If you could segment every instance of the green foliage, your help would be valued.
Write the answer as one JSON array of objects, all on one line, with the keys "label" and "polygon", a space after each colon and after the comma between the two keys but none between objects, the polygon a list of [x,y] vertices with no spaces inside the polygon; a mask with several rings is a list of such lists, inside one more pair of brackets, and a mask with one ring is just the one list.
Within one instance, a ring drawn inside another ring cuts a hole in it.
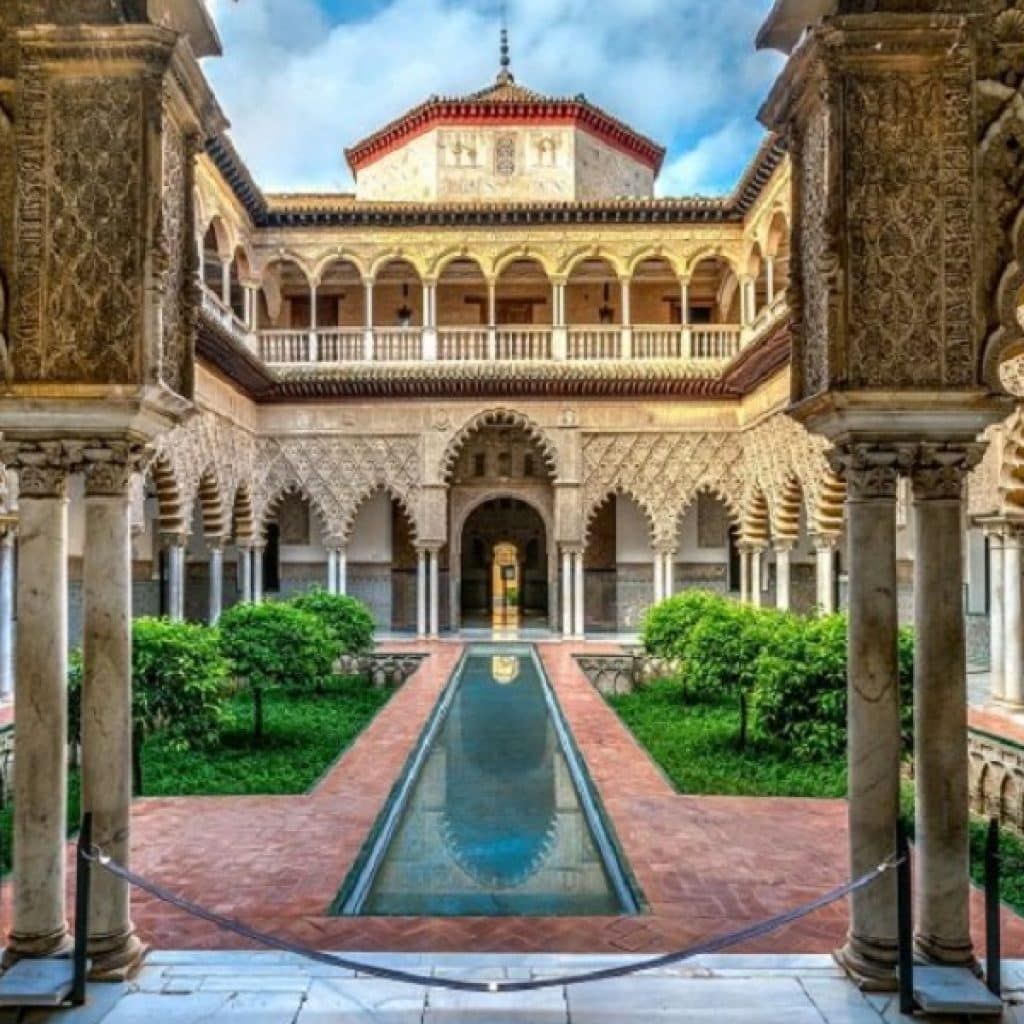
[{"label": "green foliage", "polygon": [[338,641],[333,639],[320,617],[289,603],[244,604],[236,605],[222,615],[219,624],[220,645],[236,676],[248,686],[254,706],[254,739],[259,744],[264,734],[263,702],[266,692],[283,687],[298,691],[322,687],[340,653]]},{"label": "green foliage", "polygon": [[[790,621],[773,635],[771,642],[760,654],[754,668],[755,679],[754,702],[758,726],[765,734],[790,744],[798,756],[824,758],[842,755],[845,750],[847,722],[847,619],[843,614],[814,619],[787,617]],[[908,628],[899,633],[898,654],[903,730],[909,747],[912,727],[913,665],[913,634]]]},{"label": "green foliage", "polygon": [[140,618],[133,623],[133,717],[144,733],[161,732],[167,741],[184,750],[211,745],[231,719],[225,705],[230,683],[227,663],[221,653],[217,632],[204,626],[162,619]]},{"label": "green foliage", "polygon": [[743,750],[736,747],[740,713],[735,700],[723,696],[695,703],[683,703],[680,680],[660,680],[641,690],[608,698],[611,705],[680,792],[698,795],[720,794],[754,796],[837,797],[845,796],[845,761],[841,758],[821,761],[798,758],[785,745],[764,736],[754,736]]},{"label": "green foliage", "polygon": [[[168,742],[183,750],[213,744],[230,720],[225,704],[230,684],[227,663],[221,654],[216,631],[202,626],[162,619],[140,618],[133,621],[132,675],[133,723],[136,732],[145,735],[161,731]],[[72,739],[80,739],[83,665],[81,652],[75,651],[70,655],[68,676],[69,732]]]},{"label": "green foliage", "polygon": [[223,732],[220,742],[214,747],[186,755],[168,746],[157,733],[144,746],[146,768],[144,793],[150,796],[300,794],[307,791],[364,729],[395,692],[389,688],[374,688],[365,678],[337,676],[326,682],[322,693],[270,691],[265,700],[266,737],[261,743],[254,743],[254,708],[248,694],[238,694],[230,703],[234,724]]},{"label": "green foliage", "polygon": [[291,600],[290,604],[294,607],[314,615],[320,620],[331,638],[338,646],[339,654],[350,655],[363,654],[372,649],[375,623],[371,612],[360,600],[344,595],[333,595],[320,588],[316,588]]},{"label": "green foliage", "polygon": [[693,590],[676,595],[650,607],[645,614],[642,625],[641,640],[647,652],[656,657],[673,660],[685,658],[685,646],[691,632],[704,616],[724,602],[720,596],[707,592]]}]

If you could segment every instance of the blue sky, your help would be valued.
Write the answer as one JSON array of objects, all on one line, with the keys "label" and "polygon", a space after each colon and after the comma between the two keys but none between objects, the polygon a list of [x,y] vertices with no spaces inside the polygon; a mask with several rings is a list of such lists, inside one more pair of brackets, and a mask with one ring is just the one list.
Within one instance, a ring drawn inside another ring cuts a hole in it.
[{"label": "blue sky", "polygon": [[[225,56],[203,62],[232,125],[233,138],[260,184],[268,191],[349,190],[353,185],[341,150],[433,94],[461,94],[489,85],[497,70],[501,0],[207,0],[224,42]],[[587,98],[665,145],[669,150],[659,187],[661,194],[714,194],[729,191],[763,135],[755,113],[782,64],[777,54],[754,52],[753,37],[772,0],[508,0],[514,74],[521,84],[554,95],[586,94]]]}]

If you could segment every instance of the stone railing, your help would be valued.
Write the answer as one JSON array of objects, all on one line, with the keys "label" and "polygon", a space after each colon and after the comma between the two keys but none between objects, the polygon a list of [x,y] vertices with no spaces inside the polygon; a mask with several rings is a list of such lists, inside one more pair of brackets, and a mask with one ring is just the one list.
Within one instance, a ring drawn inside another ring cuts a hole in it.
[{"label": "stone railing", "polygon": [[629,693],[648,684],[651,680],[672,676],[678,672],[679,666],[670,661],[649,656],[639,649],[620,654],[608,655],[575,655],[577,663],[588,679],[603,695],[608,696]]},{"label": "stone railing", "polygon": [[336,668],[342,675],[352,675],[367,676],[376,687],[399,686],[415,673],[428,655],[421,653],[392,653],[374,652],[369,654],[356,656],[348,655],[341,657]]},{"label": "stone railing", "polygon": [[1003,825],[1024,835],[1024,746],[1004,737],[970,727],[968,736],[970,803],[972,811],[980,815],[997,818]]},{"label": "stone railing", "polygon": [[250,349],[254,348],[253,335],[242,320],[210,289],[202,287],[202,309],[205,314],[216,321]]}]

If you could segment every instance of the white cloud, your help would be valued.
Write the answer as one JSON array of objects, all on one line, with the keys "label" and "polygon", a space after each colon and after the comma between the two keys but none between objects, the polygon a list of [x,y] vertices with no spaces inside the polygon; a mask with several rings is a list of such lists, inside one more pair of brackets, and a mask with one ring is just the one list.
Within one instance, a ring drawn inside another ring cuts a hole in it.
[{"label": "white cloud", "polygon": [[666,164],[658,181],[658,193],[662,195],[718,195],[729,191],[737,182],[736,168],[746,165],[754,155],[762,132],[754,122],[746,120],[733,120],[707,135]]},{"label": "white cloud", "polygon": [[[260,183],[269,190],[352,188],[342,150],[434,93],[453,94],[480,89],[491,81],[497,68],[497,2],[491,0],[277,0],[208,0],[224,41],[225,56],[205,64],[232,125],[235,141]],[[774,57],[753,52],[753,35],[771,0],[511,0],[513,68],[520,83],[558,96],[580,93],[671,148],[662,191],[678,191],[679,183],[716,181],[709,168],[722,166],[727,188],[757,142],[753,113],[779,66]],[[744,137],[750,149],[737,154]],[[686,152],[686,140],[695,140],[694,148]]]}]

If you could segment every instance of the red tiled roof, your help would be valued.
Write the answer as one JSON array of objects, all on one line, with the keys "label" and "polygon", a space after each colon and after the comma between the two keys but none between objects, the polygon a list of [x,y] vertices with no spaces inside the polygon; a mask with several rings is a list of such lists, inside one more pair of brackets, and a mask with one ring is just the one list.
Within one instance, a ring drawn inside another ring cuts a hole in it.
[{"label": "red tiled roof", "polygon": [[345,151],[346,159],[354,174],[411,139],[441,124],[486,125],[519,122],[534,122],[574,125],[595,135],[607,144],[628,154],[658,174],[667,151],[657,143],[590,102],[581,94],[574,97],[551,97],[520,86],[510,76],[503,76],[493,85],[465,96],[455,97],[433,96]]}]

